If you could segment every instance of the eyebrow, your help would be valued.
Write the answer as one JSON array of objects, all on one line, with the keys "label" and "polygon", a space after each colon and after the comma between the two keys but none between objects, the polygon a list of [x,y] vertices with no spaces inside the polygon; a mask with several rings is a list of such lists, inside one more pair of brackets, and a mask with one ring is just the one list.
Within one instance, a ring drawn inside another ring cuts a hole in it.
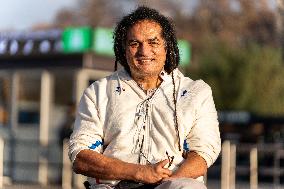
[{"label": "eyebrow", "polygon": [[127,41],[128,44],[134,42],[141,42],[135,39],[131,39]]},{"label": "eyebrow", "polygon": [[[159,37],[155,37],[153,38],[147,39],[147,41],[157,41],[155,40],[159,41],[161,40],[157,38]],[[142,42],[136,39],[131,39],[127,41],[129,42],[127,43],[136,42],[140,42],[138,43]]]},{"label": "eyebrow", "polygon": [[[142,42],[136,39],[131,39],[127,41],[127,45],[128,44],[135,42],[140,43]],[[148,42],[159,41],[161,40],[156,37],[153,38],[149,39],[147,39]]]},{"label": "eyebrow", "polygon": [[156,41],[154,40],[161,41],[156,37],[155,37],[151,39],[147,39],[150,41]]}]

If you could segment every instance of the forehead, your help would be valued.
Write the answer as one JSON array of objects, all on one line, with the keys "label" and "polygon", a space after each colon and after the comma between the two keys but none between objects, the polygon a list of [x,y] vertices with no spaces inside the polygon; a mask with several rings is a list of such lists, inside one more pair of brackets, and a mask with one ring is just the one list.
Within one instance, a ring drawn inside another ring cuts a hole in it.
[{"label": "forehead", "polygon": [[132,26],[128,31],[127,36],[128,39],[135,38],[135,39],[144,38],[152,38],[156,37],[158,38],[162,38],[161,32],[162,34],[162,29],[159,23],[155,22],[156,21],[146,20],[141,20],[143,21],[139,21]]}]

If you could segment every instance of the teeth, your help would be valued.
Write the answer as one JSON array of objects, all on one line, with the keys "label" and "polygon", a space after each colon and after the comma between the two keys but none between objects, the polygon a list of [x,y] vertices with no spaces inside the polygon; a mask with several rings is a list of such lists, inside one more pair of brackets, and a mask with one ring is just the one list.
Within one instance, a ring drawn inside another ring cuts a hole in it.
[{"label": "teeth", "polygon": [[152,60],[141,60],[139,61],[146,62],[150,62]]}]

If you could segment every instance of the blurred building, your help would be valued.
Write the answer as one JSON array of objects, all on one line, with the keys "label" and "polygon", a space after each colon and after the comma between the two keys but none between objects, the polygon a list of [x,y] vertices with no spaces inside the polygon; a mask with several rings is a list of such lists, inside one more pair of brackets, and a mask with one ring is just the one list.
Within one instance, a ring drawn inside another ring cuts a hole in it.
[{"label": "blurred building", "polygon": [[[62,165],[62,149],[60,135],[60,131],[71,115],[69,109],[71,104],[77,104],[85,88],[91,83],[99,78],[107,75],[113,71],[114,64],[113,56],[108,56],[109,50],[103,49],[110,47],[100,46],[92,47],[95,34],[93,30],[89,28],[72,28],[74,29],[41,31],[22,33],[0,33],[0,137],[4,138],[5,143],[4,158],[4,172],[5,178],[13,182],[50,183],[56,183],[60,182]],[[70,128],[72,128],[72,124],[69,120]],[[106,42],[100,45],[105,45]]]}]

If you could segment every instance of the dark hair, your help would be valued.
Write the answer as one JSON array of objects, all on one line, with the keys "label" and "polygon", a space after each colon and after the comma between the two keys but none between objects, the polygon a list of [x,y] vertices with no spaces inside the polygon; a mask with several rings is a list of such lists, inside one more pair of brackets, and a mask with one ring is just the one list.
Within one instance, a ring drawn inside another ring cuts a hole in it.
[{"label": "dark hair", "polygon": [[122,18],[122,19],[117,25],[114,31],[114,41],[115,63],[115,70],[117,70],[117,64],[120,63],[130,74],[130,69],[126,59],[125,52],[126,51],[125,47],[127,35],[128,30],[134,25],[138,22],[142,20],[149,20],[153,21],[157,23],[161,26],[162,30],[162,36],[166,42],[166,46],[167,52],[165,65],[164,70],[169,74],[178,66],[180,58],[177,43],[176,33],[172,24],[169,19],[162,15],[156,10],[143,6],[141,6],[128,15]]},{"label": "dark hair", "polygon": [[177,44],[176,32],[175,32],[173,24],[171,23],[169,19],[162,15],[156,10],[143,6],[141,6],[128,15],[122,18],[122,19],[117,25],[114,32],[114,41],[115,63],[115,70],[117,70],[117,64],[120,63],[126,70],[130,75],[130,68],[127,62],[125,54],[126,50],[126,45],[127,33],[130,28],[138,22],[142,20],[148,20],[153,21],[157,23],[161,26],[162,30],[162,36],[166,43],[165,45],[167,51],[165,64],[164,69],[167,73],[172,75],[173,89],[174,116],[174,121],[177,136],[178,140],[178,147],[180,152],[181,150],[178,120],[176,102],[176,88],[174,79],[173,70],[178,67],[179,61],[180,60],[179,51]]}]

